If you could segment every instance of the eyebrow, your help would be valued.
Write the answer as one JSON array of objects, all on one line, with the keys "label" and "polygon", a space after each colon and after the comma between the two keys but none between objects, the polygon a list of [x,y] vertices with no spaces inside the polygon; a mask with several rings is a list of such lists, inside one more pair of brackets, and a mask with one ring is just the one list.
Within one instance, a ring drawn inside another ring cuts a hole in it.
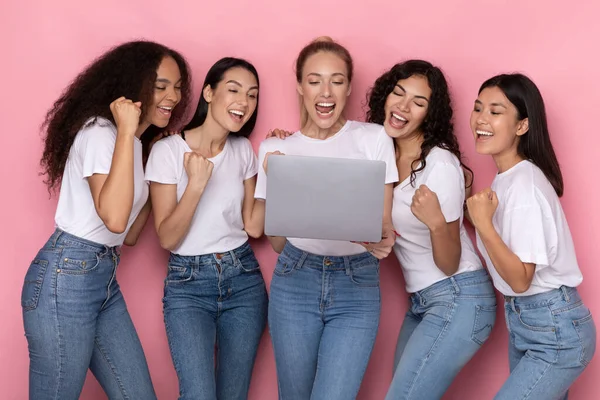
[{"label": "eyebrow", "polygon": [[[230,80],[225,83],[228,84],[230,83],[240,87],[240,88],[243,87],[242,84],[237,81],[233,80]],[[255,89],[257,89],[258,91],[259,87],[257,86],[253,86],[249,88],[248,91]]]},{"label": "eyebrow", "polygon": [[[418,98],[419,98],[424,100],[428,102],[429,102],[429,99],[427,97],[423,96],[420,96],[418,95],[413,97]],[[406,90],[399,84],[394,85],[399,88],[406,93]]]},{"label": "eyebrow", "polygon": [[[158,78],[157,77],[156,82],[161,83],[171,84],[172,83],[169,79],[163,78]],[[177,83],[181,82],[181,78],[176,82]]]},{"label": "eyebrow", "polygon": [[[490,106],[492,107],[496,106],[498,107],[502,107],[506,109],[508,108],[503,104],[501,103],[491,103]],[[483,105],[483,103],[479,100],[475,100],[475,103],[478,104]]]},{"label": "eyebrow", "polygon": [[[338,72],[336,73],[334,73],[331,75],[332,77],[339,76],[345,77],[345,74]],[[322,76],[322,74],[316,73],[310,73],[306,75],[309,76],[323,77]]]}]

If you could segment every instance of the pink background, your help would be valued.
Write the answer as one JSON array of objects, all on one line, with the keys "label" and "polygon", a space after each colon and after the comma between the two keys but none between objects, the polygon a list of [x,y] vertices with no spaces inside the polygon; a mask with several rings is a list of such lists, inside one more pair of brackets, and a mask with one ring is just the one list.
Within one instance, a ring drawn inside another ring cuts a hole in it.
[{"label": "pink background", "polygon": [[[0,281],[0,397],[6,400],[19,400],[27,398],[28,362],[26,341],[23,334],[20,303],[21,284],[28,264],[52,231],[56,199],[50,199],[38,173],[42,146],[38,128],[44,114],[64,87],[88,62],[112,45],[136,38],[149,38],[177,48],[188,58],[194,72],[196,95],[209,66],[222,56],[242,56],[254,62],[261,76],[261,109],[253,141],[256,148],[269,127],[296,129],[298,119],[293,64],[299,49],[315,36],[330,35],[348,47],[355,59],[356,77],[347,116],[362,119],[365,90],[383,70],[406,58],[424,58],[442,66],[452,86],[458,135],[469,163],[476,172],[475,190],[488,186],[495,171],[491,158],[476,156],[467,120],[479,84],[495,73],[518,70],[530,74],[540,87],[546,101],[553,140],[567,185],[563,203],[572,231],[585,279],[579,291],[600,322],[600,294],[593,285],[600,279],[597,260],[600,191],[596,171],[590,169],[599,147],[597,96],[600,91],[597,74],[600,4],[590,1],[570,6],[561,1],[528,0],[402,2],[387,0],[358,1],[351,8],[348,1],[191,1],[187,2],[106,0],[89,7],[81,1],[3,1],[0,12],[0,33],[3,39],[0,108],[3,120],[0,165],[3,187],[0,211],[2,226],[0,249],[5,270]],[[177,381],[168,350],[162,316],[161,298],[167,253],[160,248],[150,223],[136,248],[125,248],[118,276],[147,356],[158,399],[176,399]],[[383,399],[391,378],[391,367],[396,338],[407,302],[399,266],[392,256],[382,267],[382,316],[378,340],[362,387],[360,400]],[[508,375],[506,329],[501,311],[491,338],[456,380],[445,399],[491,399]],[[277,399],[274,363],[269,337],[265,334],[255,367],[250,399]],[[572,388],[572,399],[594,399],[600,374],[600,363],[596,359]],[[276,258],[264,239],[253,243],[268,283]],[[105,399],[99,385],[90,376],[83,391],[83,399]]]}]

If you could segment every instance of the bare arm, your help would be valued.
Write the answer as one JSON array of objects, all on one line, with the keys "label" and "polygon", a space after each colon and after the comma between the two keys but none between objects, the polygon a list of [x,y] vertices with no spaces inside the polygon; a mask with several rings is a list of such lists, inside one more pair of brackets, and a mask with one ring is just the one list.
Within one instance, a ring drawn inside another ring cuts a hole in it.
[{"label": "bare arm", "polygon": [[531,263],[523,263],[520,259],[504,242],[493,225],[492,218],[498,205],[498,199],[495,192],[488,188],[468,199],[467,203],[474,225],[495,269],[502,278],[511,288],[516,293],[522,293],[528,290],[531,284],[535,271],[536,265]]},{"label": "bare arm", "polygon": [[190,152],[184,155],[184,165],[188,178],[188,183],[181,199],[177,202],[177,185],[151,182],[150,190],[154,211],[155,227],[162,247],[171,251],[177,248],[189,230],[191,222],[214,167],[212,162],[198,154]]},{"label": "bare arm", "polygon": [[436,227],[430,228],[430,235],[432,246],[434,262],[438,268],[448,276],[453,275],[458,269],[460,261],[461,255],[460,228],[460,220],[447,223],[444,219],[443,223]]},{"label": "bare arm", "polygon": [[202,195],[204,188],[196,185],[188,185],[181,199],[177,203],[177,186],[174,184],[162,184],[151,181],[150,191],[154,208],[154,218],[155,228],[159,238],[160,243],[163,248],[171,251],[179,245],[187,233],[191,224],[192,219]]},{"label": "bare arm", "polygon": [[128,246],[134,246],[137,242],[150,214],[152,208],[151,204],[150,196],[147,201],[141,210],[136,219],[130,228],[128,232],[124,241],[124,244]]},{"label": "bare arm", "polygon": [[477,230],[489,256],[496,270],[505,282],[507,282],[515,293],[522,293],[528,290],[531,284],[535,271],[535,264],[529,263],[523,263],[508,247],[494,228],[492,224],[479,227]]},{"label": "bare arm", "polygon": [[133,205],[134,191],[134,139],[139,123],[139,119],[141,112],[141,103],[135,103],[122,97],[111,103],[110,108],[117,124],[117,135],[110,169],[108,174],[95,174],[89,177],[88,180],[96,211],[109,231],[119,234],[126,230]]},{"label": "bare arm", "polygon": [[245,230],[249,236],[256,239],[262,237],[264,230],[265,208],[265,201],[262,199],[255,199],[254,195],[256,184],[256,176],[255,176],[244,181],[244,198],[242,214]]},{"label": "bare arm", "polygon": [[458,270],[461,254],[460,229],[460,219],[451,222],[447,222],[442,210],[437,194],[429,189],[427,185],[420,185],[415,191],[411,205],[411,210],[417,219],[427,226],[429,230],[433,256],[436,266],[448,276],[452,275]]}]

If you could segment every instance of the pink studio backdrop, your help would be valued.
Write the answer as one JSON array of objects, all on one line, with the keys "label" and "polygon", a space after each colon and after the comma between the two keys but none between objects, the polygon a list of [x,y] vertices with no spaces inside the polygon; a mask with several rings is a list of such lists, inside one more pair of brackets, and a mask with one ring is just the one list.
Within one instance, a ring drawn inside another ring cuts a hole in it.
[{"label": "pink studio backdrop", "polygon": [[[209,66],[223,55],[244,57],[255,63],[261,78],[261,110],[252,140],[256,149],[269,127],[297,128],[298,117],[293,66],[299,48],[316,36],[330,35],[348,47],[355,59],[356,77],[347,116],[362,119],[366,91],[377,76],[396,62],[409,58],[424,58],[442,67],[451,85],[455,109],[456,129],[464,152],[476,174],[475,191],[489,185],[495,171],[492,159],[476,155],[467,121],[479,85],[493,74],[516,70],[531,74],[545,97],[552,136],[565,177],[566,189],[563,204],[571,227],[585,279],[579,290],[600,324],[600,293],[594,288],[600,277],[597,260],[600,219],[598,173],[590,168],[600,143],[597,128],[599,83],[597,76],[600,4],[589,1],[570,7],[562,1],[533,0],[400,2],[387,0],[351,3],[347,1],[292,1],[254,0],[226,2],[196,1],[183,2],[106,0],[92,3],[62,0],[53,2],[23,0],[0,5],[0,33],[3,38],[0,108],[3,122],[0,167],[2,178],[0,252],[5,270],[0,281],[0,398],[7,400],[27,399],[28,366],[27,345],[23,333],[20,303],[21,282],[30,261],[52,231],[56,199],[50,199],[38,173],[42,145],[38,128],[47,109],[63,89],[88,62],[114,44],[137,38],[148,38],[176,48],[186,55],[194,72],[196,95]],[[166,340],[161,301],[167,253],[160,249],[152,224],[148,224],[137,247],[124,249],[118,277],[143,344],[159,399],[176,399],[177,383]],[[400,267],[393,256],[381,266],[382,315],[378,338],[360,393],[360,400],[383,399],[390,381],[394,347],[407,304]],[[445,399],[490,400],[508,375],[506,330],[500,302],[497,324],[490,339],[458,377]],[[276,399],[276,374],[271,343],[265,332],[254,371],[250,399]],[[572,399],[589,400],[597,398],[600,363],[596,358],[572,388]],[[269,284],[276,257],[264,240],[252,242]],[[93,400],[106,398],[90,374],[81,398]]]}]

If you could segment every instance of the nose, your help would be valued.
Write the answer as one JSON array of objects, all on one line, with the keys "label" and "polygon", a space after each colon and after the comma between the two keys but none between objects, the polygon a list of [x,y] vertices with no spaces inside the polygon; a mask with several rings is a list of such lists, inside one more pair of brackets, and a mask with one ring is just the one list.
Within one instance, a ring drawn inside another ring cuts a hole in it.
[{"label": "nose", "polygon": [[174,86],[171,86],[167,88],[166,95],[166,99],[175,103],[178,103],[180,99],[181,93],[177,90],[176,90]]},{"label": "nose", "polygon": [[401,101],[400,100],[399,106],[401,110],[406,112],[410,111],[409,104],[410,101],[407,96],[404,96]]},{"label": "nose", "polygon": [[331,87],[332,83],[330,82],[326,83],[328,84],[323,85],[323,89],[321,95],[324,97],[330,97],[332,92]]}]

